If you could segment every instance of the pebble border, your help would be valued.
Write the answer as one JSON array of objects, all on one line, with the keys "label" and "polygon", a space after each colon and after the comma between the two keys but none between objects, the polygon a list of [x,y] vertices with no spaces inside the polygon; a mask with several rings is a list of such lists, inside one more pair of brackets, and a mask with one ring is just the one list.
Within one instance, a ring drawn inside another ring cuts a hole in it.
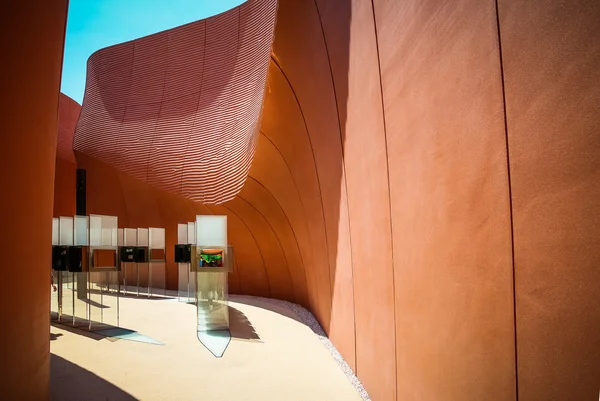
[{"label": "pebble border", "polygon": [[361,383],[351,368],[329,339],[324,331],[312,313],[300,305],[286,301],[255,296],[231,294],[229,300],[234,302],[238,299],[255,299],[267,302],[276,305],[285,307],[297,315],[299,319],[315,333],[321,342],[329,352],[359,394],[363,401],[371,401],[371,399]]}]

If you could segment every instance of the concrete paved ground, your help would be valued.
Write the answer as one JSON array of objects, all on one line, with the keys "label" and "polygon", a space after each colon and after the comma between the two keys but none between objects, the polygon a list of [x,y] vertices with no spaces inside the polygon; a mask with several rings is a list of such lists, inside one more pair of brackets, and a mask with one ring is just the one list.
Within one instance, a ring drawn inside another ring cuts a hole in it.
[{"label": "concrete paved ground", "polygon": [[256,299],[238,298],[233,295],[230,313],[232,340],[222,358],[216,359],[196,338],[196,311],[194,306],[171,299],[120,298],[120,325],[162,342],[163,346],[124,340],[107,339],[93,334],[70,330],[55,325],[51,327],[51,400],[204,400],[208,401],[263,400],[310,400],[327,401],[361,400],[360,396],[315,334],[288,308]]}]

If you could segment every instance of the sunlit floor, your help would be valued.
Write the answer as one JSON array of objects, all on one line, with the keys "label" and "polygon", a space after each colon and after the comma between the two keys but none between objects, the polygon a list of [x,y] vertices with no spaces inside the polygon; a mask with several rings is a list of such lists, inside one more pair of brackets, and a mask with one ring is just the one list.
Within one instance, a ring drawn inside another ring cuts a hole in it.
[{"label": "sunlit floor", "polygon": [[360,396],[318,337],[288,308],[258,299],[233,296],[230,303],[230,324],[232,339],[222,358],[215,358],[197,339],[195,306],[170,299],[120,298],[120,326],[138,332],[152,340],[145,342],[108,338],[56,325],[51,326],[51,400],[227,400],[361,400]]}]

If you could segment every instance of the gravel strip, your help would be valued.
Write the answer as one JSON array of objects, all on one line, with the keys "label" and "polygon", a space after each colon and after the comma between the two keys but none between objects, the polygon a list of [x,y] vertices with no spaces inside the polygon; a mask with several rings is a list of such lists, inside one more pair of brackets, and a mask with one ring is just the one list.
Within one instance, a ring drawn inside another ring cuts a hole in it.
[{"label": "gravel strip", "polygon": [[285,307],[298,316],[300,320],[314,332],[338,364],[361,397],[363,401],[371,401],[370,397],[350,367],[329,339],[324,331],[312,313],[300,305],[286,301],[268,298],[244,295],[230,295],[230,300],[234,302],[238,299],[256,299],[276,305]]}]

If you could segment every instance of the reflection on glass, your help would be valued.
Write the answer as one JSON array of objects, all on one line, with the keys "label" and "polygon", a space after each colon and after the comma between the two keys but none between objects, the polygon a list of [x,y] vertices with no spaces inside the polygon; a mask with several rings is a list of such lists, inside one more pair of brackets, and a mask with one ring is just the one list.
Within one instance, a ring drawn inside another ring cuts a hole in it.
[{"label": "reflection on glass", "polygon": [[136,263],[137,269],[137,295],[150,295],[149,286],[149,276],[150,274],[149,263]]},{"label": "reflection on glass", "polygon": [[73,319],[73,284],[72,280],[73,274],[67,271],[59,271],[54,274],[60,275],[59,280],[58,288],[60,301],[60,322],[72,323]]},{"label": "reflection on glass", "polygon": [[157,295],[166,296],[166,268],[165,263],[156,262],[149,264],[149,279],[150,283],[149,287],[150,295]]},{"label": "reflection on glass", "polygon": [[119,324],[119,302],[118,279],[118,271],[102,272],[104,281],[102,288],[102,310],[101,321],[102,325],[115,326],[116,328]]},{"label": "reflection on glass", "polygon": [[185,263],[178,263],[178,300],[181,302],[190,302],[190,297],[189,274],[189,264]]},{"label": "reflection on glass", "polygon": [[119,326],[119,302],[118,279],[118,271],[107,271],[105,272],[91,272],[89,277],[90,281],[89,299],[86,301],[89,305],[90,317],[89,325],[91,329],[96,330],[104,328],[108,326]]},{"label": "reflection on glass", "polygon": [[59,295],[62,295],[62,289],[59,287],[63,286],[59,280],[61,276],[60,273],[61,272],[51,271],[52,285],[50,303],[51,316],[51,320],[58,320],[60,311],[59,309],[60,301]]},{"label": "reflection on glass", "polygon": [[228,298],[227,273],[223,272],[196,272],[197,282],[197,301],[198,323],[198,331],[224,330],[229,328]]}]

